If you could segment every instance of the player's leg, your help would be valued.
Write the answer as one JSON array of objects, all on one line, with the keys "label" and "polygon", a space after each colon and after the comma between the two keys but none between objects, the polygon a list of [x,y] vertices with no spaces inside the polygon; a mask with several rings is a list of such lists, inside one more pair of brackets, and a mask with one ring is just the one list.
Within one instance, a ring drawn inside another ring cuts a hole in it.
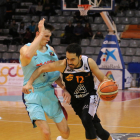
[{"label": "player's leg", "polygon": [[35,123],[37,126],[37,128],[38,126],[42,134],[43,138],[43,140],[51,140],[50,136],[51,135],[50,130],[50,129],[47,122],[43,120],[36,120]]},{"label": "player's leg", "polygon": [[67,140],[69,136],[70,132],[69,127],[68,127],[66,119],[63,117],[62,121],[58,123],[56,123],[56,125],[57,127],[60,132],[60,135],[62,136],[57,137],[57,140]]},{"label": "player's leg", "polygon": [[96,133],[99,138],[103,140],[113,140],[113,139],[110,135],[110,133],[103,128],[100,122],[100,120],[97,115],[96,113],[92,121],[94,126],[96,130]]}]

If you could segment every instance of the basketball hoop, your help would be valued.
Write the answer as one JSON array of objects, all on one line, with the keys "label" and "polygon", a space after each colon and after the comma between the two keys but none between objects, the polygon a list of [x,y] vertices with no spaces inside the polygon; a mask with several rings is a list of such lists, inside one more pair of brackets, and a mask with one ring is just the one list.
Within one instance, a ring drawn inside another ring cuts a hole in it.
[{"label": "basketball hoop", "polygon": [[87,4],[82,4],[84,5],[78,5],[78,9],[79,9],[81,17],[82,16],[86,16],[89,9],[90,9],[91,5]]}]

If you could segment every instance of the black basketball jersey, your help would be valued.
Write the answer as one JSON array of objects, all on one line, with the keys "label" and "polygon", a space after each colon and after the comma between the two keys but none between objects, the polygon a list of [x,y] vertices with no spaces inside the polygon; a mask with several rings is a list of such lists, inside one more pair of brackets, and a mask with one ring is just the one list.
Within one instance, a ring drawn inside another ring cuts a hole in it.
[{"label": "black basketball jersey", "polygon": [[84,98],[85,97],[90,94],[90,95],[94,95],[96,94],[96,90],[94,88],[94,83],[93,76],[88,63],[88,57],[83,55],[82,56],[82,60],[81,58],[82,63],[81,67],[73,69],[70,69],[70,68],[67,63],[66,66],[66,67],[63,73],[62,72],[63,78],[64,83],[65,81],[65,85],[67,90],[71,95],[73,97],[76,99],[80,99],[79,100]]}]

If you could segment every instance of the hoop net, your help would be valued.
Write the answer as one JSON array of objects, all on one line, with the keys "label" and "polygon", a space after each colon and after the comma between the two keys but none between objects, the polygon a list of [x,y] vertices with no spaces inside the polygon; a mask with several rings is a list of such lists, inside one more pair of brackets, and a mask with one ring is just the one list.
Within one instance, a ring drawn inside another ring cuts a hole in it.
[{"label": "hoop net", "polygon": [[82,16],[86,16],[89,9],[90,9],[91,5],[85,4],[83,5],[78,5],[78,9],[79,9],[81,17]]}]

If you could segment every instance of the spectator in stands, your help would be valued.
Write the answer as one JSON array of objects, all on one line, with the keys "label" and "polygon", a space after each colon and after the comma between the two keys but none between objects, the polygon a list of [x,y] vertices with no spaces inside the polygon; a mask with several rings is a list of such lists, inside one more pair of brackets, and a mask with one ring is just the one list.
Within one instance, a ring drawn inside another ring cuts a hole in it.
[{"label": "spectator in stands", "polygon": [[19,35],[17,31],[18,29],[18,25],[17,25],[15,20],[12,20],[12,22],[9,28],[9,33],[12,37],[16,38],[14,37],[18,37],[18,35]]},{"label": "spectator in stands", "polygon": [[17,32],[18,32],[19,36],[23,37],[26,31],[26,30],[24,22],[21,22]]},{"label": "spectator in stands", "polygon": [[136,9],[135,0],[130,0],[129,5],[129,9]]},{"label": "spectator in stands", "polygon": [[36,13],[37,15],[41,15],[43,8],[43,6],[42,6],[40,1],[39,1],[37,6],[36,7]]},{"label": "spectator in stands", "polygon": [[26,32],[23,39],[23,43],[26,44],[32,41],[32,33],[31,33],[29,28],[26,28]]},{"label": "spectator in stands", "polygon": [[42,15],[47,15],[49,18],[50,14],[51,16],[56,15],[57,15],[54,8],[52,4],[49,0],[44,0],[43,3],[43,10]]},{"label": "spectator in stands", "polygon": [[80,39],[82,39],[83,38],[84,28],[81,24],[81,22],[78,22],[76,27],[74,27],[74,32],[75,38],[74,42],[77,43],[79,43]]},{"label": "spectator in stands", "polygon": [[84,29],[84,38],[88,38],[93,36],[93,31],[92,33],[91,25],[88,23],[86,23]]},{"label": "spectator in stands", "polygon": [[30,31],[30,32],[34,34],[35,32],[35,22],[33,21],[31,21],[31,25],[28,27]]},{"label": "spectator in stands", "polygon": [[73,18],[74,16],[74,23],[78,23],[79,22],[84,23],[85,22],[84,17],[85,16],[80,16],[80,12],[78,11],[75,12]]},{"label": "spectator in stands", "polygon": [[93,38],[96,39],[104,39],[104,37],[102,33],[103,32],[97,31],[94,36]]},{"label": "spectator in stands", "polygon": [[126,0],[122,0],[120,4],[120,6],[119,10],[122,12],[128,9],[129,7],[129,2]]},{"label": "spectator in stands", "polygon": [[6,4],[5,2],[4,5],[6,8],[5,21],[6,23],[8,20],[9,24],[12,18],[13,11],[12,6],[12,2],[10,0],[6,0]]},{"label": "spectator in stands", "polygon": [[65,28],[65,36],[64,34],[65,40],[66,45],[67,44],[71,43],[71,41],[73,37],[74,33],[73,35],[74,27],[75,26],[73,26],[71,21],[69,21],[67,26]]}]

